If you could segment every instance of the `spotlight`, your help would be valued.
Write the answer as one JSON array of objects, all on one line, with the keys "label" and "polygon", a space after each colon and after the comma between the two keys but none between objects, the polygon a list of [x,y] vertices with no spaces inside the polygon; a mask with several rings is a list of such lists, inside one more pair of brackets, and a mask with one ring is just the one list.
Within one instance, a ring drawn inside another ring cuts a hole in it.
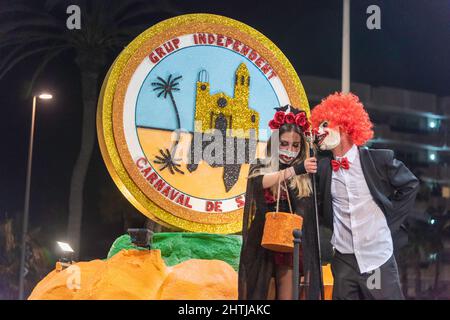
[{"label": "spotlight", "polygon": [[432,218],[429,220],[429,222],[432,226],[433,225],[436,223],[436,220]]},{"label": "spotlight", "polygon": [[429,159],[432,161],[436,161],[437,157],[435,153],[430,153],[429,155]]},{"label": "spotlight", "polygon": [[74,251],[72,248],[68,243],[57,241],[57,243],[62,252],[59,259],[56,264],[55,271],[59,272],[67,268],[74,263],[73,259],[73,255]]},{"label": "spotlight", "polygon": [[67,243],[57,241],[57,243],[63,252],[68,252],[73,253],[74,251],[71,246]]},{"label": "spotlight", "polygon": [[147,248],[150,248],[150,241],[154,233],[150,230],[149,229],[137,228],[131,228],[127,230],[127,231],[130,236],[132,243],[136,246]]}]

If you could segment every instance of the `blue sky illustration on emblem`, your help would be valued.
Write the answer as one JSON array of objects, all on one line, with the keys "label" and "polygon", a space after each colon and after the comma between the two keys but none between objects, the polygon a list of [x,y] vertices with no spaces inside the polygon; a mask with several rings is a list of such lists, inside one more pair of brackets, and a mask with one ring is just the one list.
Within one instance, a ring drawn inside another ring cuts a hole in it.
[{"label": "blue sky illustration on emblem", "polygon": [[[260,116],[259,129],[269,130],[268,123],[275,112],[274,108],[279,106],[278,99],[270,83],[258,68],[248,59],[229,49],[212,46],[191,46],[179,50],[167,56],[158,63],[147,76],[140,89],[136,104],[136,126],[141,127],[177,130],[176,117],[170,98],[157,97],[158,91],[153,91],[154,87],[150,84],[157,81],[157,75],[166,80],[171,73],[175,77],[182,75],[178,85],[179,91],[173,91],[174,96],[180,117],[181,127],[192,132],[194,127],[196,88],[196,83],[198,79],[198,75],[201,70],[206,70],[209,76],[210,90],[211,95],[222,91],[230,97],[234,97],[234,79],[236,70],[241,62],[245,62],[251,77],[250,86],[249,107],[257,111]],[[260,136],[260,139],[264,140],[268,137]]]}]

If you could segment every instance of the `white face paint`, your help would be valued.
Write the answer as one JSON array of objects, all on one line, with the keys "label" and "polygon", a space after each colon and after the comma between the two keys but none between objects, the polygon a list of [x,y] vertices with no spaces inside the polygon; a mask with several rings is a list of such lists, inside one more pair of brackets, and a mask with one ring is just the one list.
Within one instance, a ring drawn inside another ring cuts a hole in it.
[{"label": "white face paint", "polygon": [[279,149],[279,159],[281,163],[288,164],[290,163],[298,156],[299,152],[299,151],[296,152],[283,149]]},{"label": "white face paint", "polygon": [[320,125],[318,129],[318,136],[317,136],[319,140],[318,143],[321,150],[331,150],[337,147],[340,143],[340,134],[338,130],[336,129],[328,128],[328,123],[327,121],[323,121]]}]

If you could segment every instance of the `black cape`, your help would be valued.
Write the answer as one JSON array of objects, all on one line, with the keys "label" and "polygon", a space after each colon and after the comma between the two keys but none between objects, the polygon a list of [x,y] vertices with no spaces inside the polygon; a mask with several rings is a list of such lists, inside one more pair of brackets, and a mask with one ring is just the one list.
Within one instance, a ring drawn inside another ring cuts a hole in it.
[{"label": "black cape", "polygon": [[[269,211],[264,196],[264,191],[262,185],[262,175],[248,179],[247,183],[245,207],[244,207],[242,236],[243,240],[240,259],[238,289],[239,295],[239,299],[246,300],[267,300],[270,280],[274,273],[274,265],[273,252],[262,247],[261,244],[265,220],[265,214]],[[294,212],[303,216],[303,220],[302,239],[305,298],[311,300],[315,300],[320,298],[320,269],[318,256],[319,252],[318,248],[316,227],[314,217],[312,197],[308,197],[299,199],[294,195],[294,191],[289,188],[289,194]],[[250,176],[256,169],[261,167],[261,164],[251,164],[249,171]]]}]

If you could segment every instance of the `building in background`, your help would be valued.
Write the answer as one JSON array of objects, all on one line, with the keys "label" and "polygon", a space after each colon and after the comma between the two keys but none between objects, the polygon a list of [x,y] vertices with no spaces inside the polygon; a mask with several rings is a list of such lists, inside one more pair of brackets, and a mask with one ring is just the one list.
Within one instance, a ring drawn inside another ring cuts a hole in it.
[{"label": "building in background", "polygon": [[[351,92],[359,96],[366,108],[375,127],[375,138],[368,143],[370,147],[391,149],[395,151],[396,158],[403,161],[421,181],[421,186],[413,212],[408,220],[409,240],[408,246],[400,251],[399,267],[405,294],[411,298],[450,298],[450,213],[450,170],[448,166],[450,162],[449,133],[450,97],[439,97],[432,94],[387,87],[373,87],[367,84],[351,83]],[[302,80],[312,108],[329,94],[340,90],[342,83],[338,80],[303,75]]]}]

